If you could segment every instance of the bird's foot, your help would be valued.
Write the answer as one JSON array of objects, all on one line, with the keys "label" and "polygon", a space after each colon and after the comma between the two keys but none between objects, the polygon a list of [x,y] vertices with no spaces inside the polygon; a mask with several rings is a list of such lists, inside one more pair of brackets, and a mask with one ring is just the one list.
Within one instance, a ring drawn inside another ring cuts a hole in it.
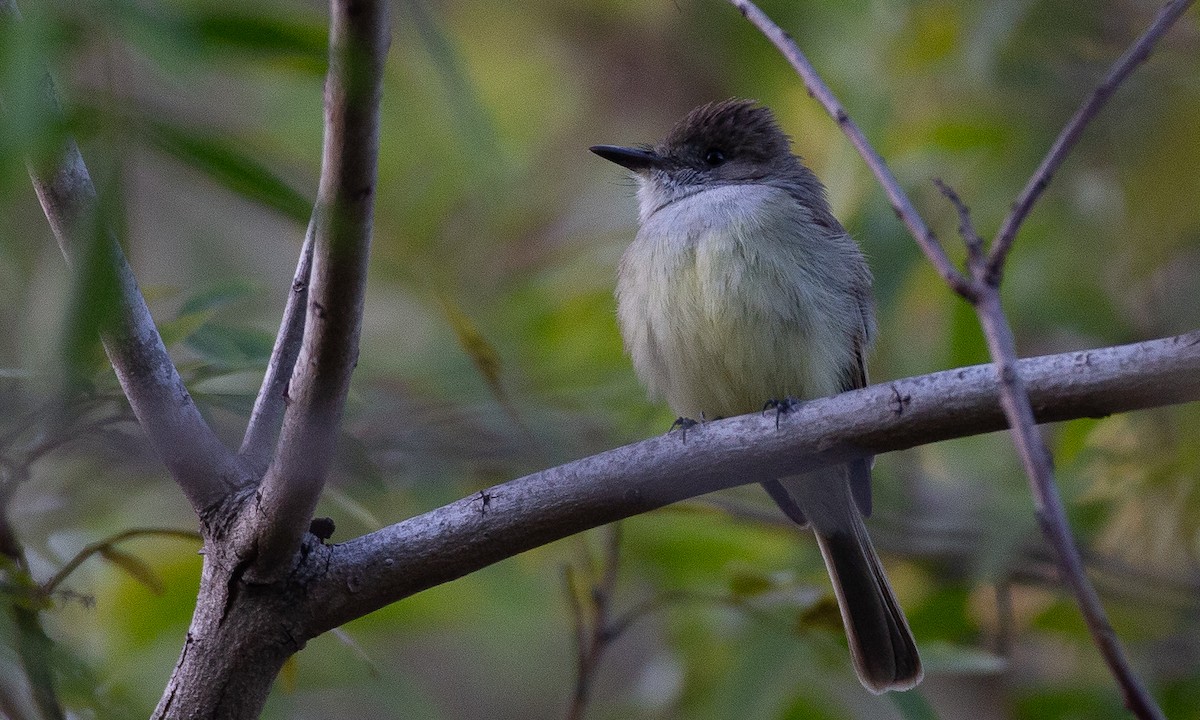
[{"label": "bird's foot", "polygon": [[801,400],[793,396],[788,395],[782,401],[774,398],[767,400],[762,409],[764,415],[768,409],[772,409],[776,412],[775,419],[776,430],[779,430],[780,421],[780,417],[796,408],[802,404]]},{"label": "bird's foot", "polygon": [[683,442],[686,442],[687,431],[692,428],[702,424],[706,420],[702,412],[700,421],[686,417],[678,417],[672,424],[667,433],[673,432],[677,427],[681,430]]}]

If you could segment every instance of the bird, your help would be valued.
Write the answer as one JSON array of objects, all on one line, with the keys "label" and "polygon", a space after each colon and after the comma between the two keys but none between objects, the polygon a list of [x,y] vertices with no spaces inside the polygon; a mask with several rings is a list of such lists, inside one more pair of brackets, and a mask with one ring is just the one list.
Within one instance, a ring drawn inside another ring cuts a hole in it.
[{"label": "bird", "polygon": [[[705,104],[691,111],[656,144],[635,146],[595,145],[590,151],[631,171],[637,182],[639,230],[619,261],[616,286],[617,318],[624,345],[639,378],[653,400],[664,400],[680,418],[726,417],[760,411],[770,399],[805,400],[867,386],[866,358],[876,331],[871,271],[863,253],[831,211],[822,182],[790,149],[790,142],[769,108],[751,100],[731,99]],[[863,522],[871,510],[870,473],[874,458],[864,457],[846,463],[760,483],[788,518],[814,532],[836,596],[855,669],[863,686],[873,693],[911,689],[924,673],[912,633]]]}]

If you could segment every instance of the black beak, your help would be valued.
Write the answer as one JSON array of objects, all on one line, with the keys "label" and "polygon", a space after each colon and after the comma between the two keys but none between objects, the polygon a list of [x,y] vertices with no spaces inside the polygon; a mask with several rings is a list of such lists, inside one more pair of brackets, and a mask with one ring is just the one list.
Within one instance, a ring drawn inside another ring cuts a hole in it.
[{"label": "black beak", "polygon": [[603,158],[635,172],[644,170],[659,166],[662,162],[662,158],[656,153],[650,150],[607,145],[597,145],[588,148],[594,153]]}]

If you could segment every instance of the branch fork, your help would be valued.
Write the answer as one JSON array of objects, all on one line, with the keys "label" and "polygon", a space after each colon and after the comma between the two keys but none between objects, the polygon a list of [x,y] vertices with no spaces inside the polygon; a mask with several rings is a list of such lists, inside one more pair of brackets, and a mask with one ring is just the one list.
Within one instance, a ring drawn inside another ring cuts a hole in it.
[{"label": "branch fork", "polygon": [[1028,476],[1037,516],[1044,535],[1057,552],[1066,583],[1070,586],[1095,642],[1123,694],[1126,706],[1139,718],[1163,718],[1162,713],[1132,669],[1091,584],[1084,573],[1080,553],[1071,536],[1054,479],[1049,451],[1037,431],[1029,395],[1017,366],[1017,356],[1011,328],[1000,304],[999,289],[1005,262],[1022,223],[1088,125],[1133,70],[1148,58],[1152,49],[1191,4],[1193,0],[1172,0],[1164,5],[1150,25],[1114,65],[1065,126],[1007,215],[987,254],[965,203],[951,187],[937,179],[934,183],[959,213],[959,230],[967,249],[967,275],[955,268],[886,165],[791,38],[750,0],[729,1],[779,49],[801,78],[809,92],[843,130],[885,190],[900,219],[950,288],[974,306],[997,370],[1001,403],[1010,426],[1014,443]]},{"label": "branch fork", "polygon": [[[996,364],[913,378],[808,403],[794,411],[806,419],[775,430],[768,419],[750,415],[700,426],[705,442],[683,445],[674,438],[656,438],[537,473],[339,545],[326,546],[307,531],[328,471],[351,373],[356,361],[373,217],[383,64],[389,42],[385,0],[331,0],[330,61],[325,100],[326,129],[318,198],[295,274],[275,347],[239,452],[224,447],[193,404],[161,341],[129,266],[112,235],[95,227],[97,196],[77,146],[67,141],[54,170],[30,167],[33,184],[65,257],[75,267],[92,247],[102,249],[120,302],[115,322],[101,331],[106,350],[135,414],[167,468],[201,519],[207,547],[197,607],[182,653],[153,717],[256,718],[282,663],[309,639],[394,601],[561,537],[738,482],[736,470],[754,470],[756,478],[844,461],[848,458],[1009,426],[1026,467],[1043,531],[1050,540],[1095,639],[1135,714],[1154,719],[1162,715],[1132,672],[1083,570],[1063,516],[1048,456],[1034,422],[1113,412],[1200,398],[1200,333],[1088,353],[1093,362],[1081,365],[1070,355],[1019,361],[997,291],[1004,264],[1020,226],[1088,123],[1192,1],[1171,0],[1069,121],[986,251],[963,200],[944,182],[938,187],[957,210],[967,251],[967,273],[954,266],[887,166],[793,41],[749,0],[729,0],[777,46],[873,170],[896,212],[948,286],[975,306]],[[1162,383],[1157,389],[1129,383],[1130,364]],[[18,22],[13,0],[0,0],[0,22]],[[595,637],[604,640],[617,631],[609,627]],[[1036,418],[1029,394],[1038,398]]]}]

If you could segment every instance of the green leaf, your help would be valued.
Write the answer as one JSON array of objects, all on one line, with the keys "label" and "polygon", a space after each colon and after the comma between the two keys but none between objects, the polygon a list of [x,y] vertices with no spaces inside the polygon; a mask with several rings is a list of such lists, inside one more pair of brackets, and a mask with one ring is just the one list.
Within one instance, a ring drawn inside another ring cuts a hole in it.
[{"label": "green leaf", "polygon": [[207,323],[189,335],[184,343],[190,348],[212,364],[227,368],[257,367],[265,365],[273,347],[274,338],[268,333],[255,329]]},{"label": "green leaf", "polygon": [[242,196],[271,208],[298,222],[306,222],[311,211],[312,203],[263,164],[224,139],[202,135],[194,131],[159,122],[149,121],[146,126],[147,137],[160,150],[207,175],[222,186]]},{"label": "green leaf", "polygon": [[498,400],[503,401],[504,395],[501,384],[502,361],[499,353],[495,347],[483,334],[476,323],[462,310],[452,297],[442,293],[439,298],[446,317],[462,349],[470,358],[474,366]]},{"label": "green leaf", "polygon": [[844,628],[836,598],[832,595],[825,595],[812,605],[797,614],[795,629],[798,634],[814,629],[821,629],[840,634]]},{"label": "green leaf", "polygon": [[214,49],[242,51],[262,55],[271,55],[298,59],[322,73],[326,65],[327,43],[326,28],[317,21],[307,22],[279,13],[257,15],[249,12],[215,9],[200,12],[190,17],[186,22],[200,42]]},{"label": "green leaf", "polygon": [[182,10],[168,8],[166,3],[147,4],[121,3],[125,12],[121,20],[128,36],[142,52],[169,68],[184,63],[194,68],[197,61],[235,61],[244,66],[247,56],[284,66],[312,75],[323,75],[327,68],[327,29],[321,16],[316,13],[259,11],[256,5],[250,4]]},{"label": "green leaf", "polygon": [[1072,688],[1050,689],[1041,692],[1031,693],[1017,702],[1013,716],[1033,720],[1116,720],[1129,717],[1115,692]]},{"label": "green leaf", "polygon": [[239,278],[236,278],[219,282],[193,295],[186,300],[180,309],[180,315],[184,315],[197,313],[218,308],[251,295],[256,289],[250,282]]},{"label": "green leaf", "polygon": [[99,369],[107,367],[107,361],[100,339],[102,333],[117,323],[121,300],[120,282],[115,267],[117,260],[117,245],[104,229],[100,220],[89,217],[89,226],[74,273],[70,313],[61,347],[68,383],[74,385],[88,382]]},{"label": "green leaf", "polygon": [[98,553],[102,558],[121,569],[143,585],[155,595],[164,595],[165,587],[162,581],[150,566],[139,558],[131,554],[117,549],[111,546],[106,546],[99,549]]},{"label": "green leaf", "polygon": [[973,636],[979,631],[968,611],[968,605],[970,601],[970,588],[961,584],[939,586],[923,598],[920,603],[906,608],[909,622],[916,636],[923,639],[922,650],[931,639],[942,639],[955,640],[960,638]]},{"label": "green leaf", "polygon": [[1010,126],[999,120],[984,116],[977,116],[964,119],[960,118],[947,120],[934,125],[929,132],[929,141],[948,150],[959,152],[978,149],[1002,151],[1011,143],[1012,131]]},{"label": "green leaf", "polygon": [[774,589],[775,584],[768,575],[749,570],[743,569],[732,573],[729,579],[729,588],[734,596],[745,598],[760,595]]},{"label": "green leaf", "polygon": [[801,691],[795,695],[787,706],[779,716],[780,720],[837,720],[845,716],[838,712],[835,707],[830,707],[830,701],[816,693]]},{"label": "green leaf", "polygon": [[182,314],[173,320],[158,324],[158,330],[165,346],[170,348],[188,338],[197,330],[207,322],[207,317],[205,313]]},{"label": "green leaf", "polygon": [[282,692],[288,694],[295,693],[298,671],[297,655],[291,655],[284,663],[280,670],[278,685]]}]

